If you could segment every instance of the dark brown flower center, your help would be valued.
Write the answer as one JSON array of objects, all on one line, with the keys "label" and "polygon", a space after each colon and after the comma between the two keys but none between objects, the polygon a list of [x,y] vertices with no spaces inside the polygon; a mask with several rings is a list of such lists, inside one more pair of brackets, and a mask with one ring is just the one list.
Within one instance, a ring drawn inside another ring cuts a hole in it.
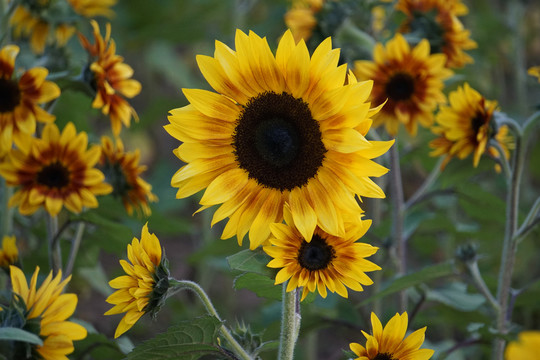
[{"label": "dark brown flower center", "polygon": [[387,353],[379,353],[371,360],[395,360],[392,356],[391,354]]},{"label": "dark brown flower center", "polygon": [[326,240],[315,234],[312,239],[311,242],[303,241],[298,252],[298,263],[304,268],[310,271],[321,270],[326,269],[331,262],[335,257],[335,251],[331,245],[327,244]]},{"label": "dark brown flower center", "polygon": [[0,78],[0,113],[10,112],[14,110],[16,106],[20,103],[21,97],[21,93],[18,86],[18,83],[12,80]]},{"label": "dark brown flower center", "polygon": [[131,185],[121,164],[117,162],[113,163],[106,159],[102,170],[105,176],[107,182],[112,185],[113,189],[113,196],[123,197],[127,196],[128,192],[133,189],[133,186]]},{"label": "dark brown flower center", "polygon": [[414,93],[415,89],[415,80],[410,74],[399,72],[391,76],[385,87],[385,92],[389,98],[395,101],[402,101],[410,99]]},{"label": "dark brown flower center", "polygon": [[54,188],[61,189],[67,186],[70,182],[70,172],[64,165],[59,162],[54,162],[44,167],[37,175],[37,182],[50,188]]},{"label": "dark brown flower center", "polygon": [[271,92],[265,92],[251,99],[242,111],[235,130],[232,143],[239,167],[247,171],[249,177],[254,179],[261,185],[282,191],[305,185],[317,172],[322,163],[326,149],[322,142],[322,136],[318,122],[314,119],[308,106],[302,99],[298,99],[287,93],[278,94]]}]

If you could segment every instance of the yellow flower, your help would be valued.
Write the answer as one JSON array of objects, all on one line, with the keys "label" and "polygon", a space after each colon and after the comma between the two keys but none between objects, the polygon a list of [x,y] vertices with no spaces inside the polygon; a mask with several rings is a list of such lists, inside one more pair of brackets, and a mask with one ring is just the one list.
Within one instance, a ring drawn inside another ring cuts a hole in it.
[{"label": "yellow flower", "polygon": [[501,144],[505,157],[509,159],[509,151],[513,146],[513,139],[508,133],[508,128],[505,124],[498,129],[492,115],[497,108],[497,102],[486,100],[482,95],[465,83],[463,87],[459,87],[456,91],[451,92],[449,96],[450,105],[441,106],[440,110],[436,117],[436,121],[439,126],[435,126],[432,131],[440,137],[431,142],[430,146],[434,149],[431,156],[446,156],[443,167],[449,162],[452,157],[463,159],[473,153],[473,166],[477,166],[481,156],[487,150],[490,155],[496,158],[500,156],[496,148],[488,145],[489,140],[493,138]]},{"label": "yellow flower", "polygon": [[39,335],[43,340],[43,346],[38,345],[32,350],[36,352],[33,358],[39,358],[45,360],[68,360],[67,355],[74,351],[73,340],[83,340],[87,335],[86,329],[80,325],[66,320],[74,313],[78,300],[76,294],[67,293],[62,294],[65,287],[72,277],[70,276],[63,280],[60,271],[53,279],[52,270],[38,289],[37,280],[39,268],[37,266],[29,285],[24,274],[18,267],[10,266],[12,284],[14,293],[20,295],[26,306],[26,320],[35,319],[39,321]]},{"label": "yellow flower", "polygon": [[14,78],[15,60],[19,52],[19,47],[12,45],[7,45],[0,50],[0,158],[10,151],[14,142],[19,147],[24,146],[30,136],[36,131],[36,121],[47,123],[54,121],[55,117],[44,110],[39,105],[56,99],[61,93],[58,86],[52,82],[44,80],[48,74],[48,70],[42,67],[36,67],[24,72],[20,78]]},{"label": "yellow flower", "polygon": [[137,114],[131,105],[123,97],[132,98],[141,92],[141,83],[131,78],[133,74],[133,69],[128,65],[123,62],[124,58],[116,54],[115,55],[116,47],[114,40],[110,39],[111,29],[110,24],[106,24],[106,36],[102,37],[99,27],[96,21],[92,20],[93,33],[95,41],[94,45],[90,44],[87,38],[79,33],[79,38],[82,45],[88,52],[91,59],[88,70],[92,86],[96,92],[96,96],[92,104],[93,108],[101,109],[102,113],[109,116],[111,120],[112,131],[116,136],[120,133],[122,125],[129,127],[131,122],[131,117],[138,121]]},{"label": "yellow flower", "polygon": [[287,292],[303,286],[302,301],[308,293],[317,291],[325,299],[327,295],[327,289],[347,298],[348,294],[346,287],[356,291],[363,291],[362,285],[370,285],[374,282],[364,273],[370,271],[381,270],[379,266],[365,259],[375,253],[379,249],[365,243],[355,242],[365,234],[371,224],[370,220],[362,221],[360,215],[351,217],[352,222],[345,222],[345,235],[341,237],[333,236],[316,227],[313,237],[304,238],[295,225],[289,209],[285,207],[284,216],[287,224],[271,224],[272,237],[268,240],[271,245],[264,246],[263,250],[273,258],[266,266],[281,269],[276,275],[275,284],[281,284],[288,280]]},{"label": "yellow flower", "polygon": [[69,3],[73,8],[75,12],[81,15],[89,18],[99,16],[111,17],[114,16],[114,12],[109,8],[116,4],[119,0],[68,0]]},{"label": "yellow flower", "polygon": [[254,249],[265,242],[270,235],[270,224],[283,221],[283,204],[289,203],[296,226],[305,238],[311,238],[316,226],[328,233],[338,236],[345,235],[344,221],[348,213],[361,213],[354,195],[381,198],[386,195],[369,177],[384,175],[388,170],[370,160],[385,153],[394,142],[367,141],[365,137],[372,123],[370,117],[380,109],[371,109],[367,101],[372,85],[372,81],[360,82],[350,73],[345,86],[347,65],[338,66],[339,49],[332,50],[330,37],[322,42],[311,57],[304,42],[295,43],[291,32],[287,31],[281,39],[275,57],[265,40],[251,31],[248,35],[238,30],[236,34],[236,51],[217,41],[214,57],[198,56],[197,61],[204,76],[217,93],[198,89],[183,89],[190,105],[172,110],[166,130],[182,143],[174,152],[186,165],[176,172],[171,181],[172,186],[178,188],[177,198],[184,198],[206,188],[200,203],[203,209],[220,204],[213,217],[212,224],[230,217],[222,235],[224,239],[236,236],[240,244],[249,230],[250,249]]},{"label": "yellow flower", "polygon": [[162,258],[162,250],[158,238],[153,234],[149,234],[147,224],[142,228],[141,239],[133,238],[132,243],[127,245],[128,262],[120,259],[120,264],[126,274],[110,281],[108,285],[117,290],[105,300],[115,306],[104,314],[107,315],[126,313],[119,323],[115,333],[115,338],[119,337],[133,326],[144,313],[156,311],[165,299],[165,294],[169,286],[167,266]]},{"label": "yellow flower", "polygon": [[518,340],[510,342],[507,346],[505,352],[505,360],[513,360],[532,359],[536,359],[540,350],[540,331],[523,331],[518,336]]},{"label": "yellow flower", "polygon": [[9,266],[17,263],[19,255],[18,249],[16,245],[16,240],[15,236],[4,236],[2,240],[2,248],[0,248],[0,267],[5,269],[9,269]]},{"label": "yellow flower", "polygon": [[536,66],[528,69],[528,74],[537,78],[540,83],[540,66]]},{"label": "yellow flower", "polygon": [[410,33],[419,38],[427,38],[431,45],[431,49],[432,53],[444,53],[447,57],[446,66],[453,68],[463,67],[466,63],[472,63],[473,59],[463,51],[477,48],[477,43],[470,38],[470,31],[466,30],[457,16],[468,14],[468,8],[459,0],[399,0],[396,4],[396,8],[405,14],[406,18],[400,28],[400,33]]},{"label": "yellow flower", "polygon": [[324,0],[293,0],[291,8],[287,12],[284,17],[286,26],[290,29],[296,42],[302,40],[307,41],[311,36],[313,30],[317,24],[317,20],[314,15],[321,10]]},{"label": "yellow flower", "polygon": [[442,54],[436,54],[430,55],[430,45],[425,39],[412,49],[401,34],[396,34],[384,47],[381,43],[377,43],[374,50],[374,61],[355,61],[354,71],[360,80],[372,79],[374,83],[371,98],[375,105],[384,104],[382,110],[374,119],[374,126],[384,124],[387,132],[392,136],[396,136],[400,123],[404,124],[408,132],[412,135],[416,135],[418,122],[428,128],[433,122],[433,112],[439,104],[443,103],[447,100],[442,92],[444,86],[443,80],[451,76],[453,72],[445,67],[446,56]]},{"label": "yellow flower", "polygon": [[130,152],[125,152],[123,143],[118,137],[116,140],[116,146],[111,138],[103,136],[101,140],[102,144],[102,149],[101,158],[99,163],[105,174],[106,178],[113,186],[113,195],[121,198],[125,208],[131,216],[134,208],[138,211],[140,206],[145,216],[149,216],[152,213],[147,203],[157,201],[156,195],[151,192],[152,186],[141,178],[139,175],[146,170],[146,166],[139,165],[140,151]]},{"label": "yellow flower", "polygon": [[371,313],[372,335],[362,331],[367,340],[365,347],[357,343],[351,343],[350,348],[358,357],[354,360],[429,360],[435,351],[428,349],[420,349],[425,337],[426,327],[420,329],[405,337],[408,325],[408,316],[405,311],[402,315],[396,314],[386,325],[383,330],[381,322],[374,313]]},{"label": "yellow flower", "polygon": [[8,185],[21,187],[9,200],[9,206],[19,206],[19,212],[25,216],[33,213],[43,206],[51,216],[56,216],[64,205],[69,211],[77,213],[81,212],[83,207],[94,208],[98,206],[96,195],[103,195],[112,192],[112,187],[104,182],[104,176],[102,172],[94,167],[99,159],[101,151],[99,145],[94,145],[87,151],[88,140],[85,132],[77,133],[73,123],[68,123],[61,134],[54,123],[45,125],[41,138],[31,138],[27,150],[16,149],[9,153],[7,160],[0,164],[0,174],[5,178]]}]

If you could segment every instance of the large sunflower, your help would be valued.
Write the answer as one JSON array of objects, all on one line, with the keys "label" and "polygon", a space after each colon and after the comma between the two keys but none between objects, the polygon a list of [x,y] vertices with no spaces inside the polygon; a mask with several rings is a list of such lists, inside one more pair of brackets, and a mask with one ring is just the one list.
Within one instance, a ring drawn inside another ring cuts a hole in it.
[{"label": "large sunflower", "polygon": [[444,53],[447,57],[446,66],[454,68],[462,67],[468,63],[472,63],[473,59],[463,51],[473,49],[477,47],[477,43],[470,38],[470,31],[466,30],[457,16],[468,14],[468,8],[459,0],[399,0],[396,4],[396,8],[405,14],[406,18],[400,28],[400,32],[405,33],[412,33],[416,38],[428,38],[433,53]]},{"label": "large sunflower", "polygon": [[184,93],[191,104],[171,111],[170,122],[165,128],[172,136],[183,142],[174,152],[186,164],[172,177],[171,186],[179,188],[176,198],[183,198],[207,188],[200,202],[204,209],[221,203],[212,220],[212,224],[229,217],[221,238],[229,238],[236,235],[240,244],[248,230],[251,250],[261,245],[270,235],[270,224],[283,221],[283,204],[288,201],[297,228],[305,238],[311,238],[316,226],[328,233],[339,236],[345,234],[344,221],[348,212],[361,212],[354,195],[383,198],[385,193],[368,177],[384,175],[388,170],[370,160],[386,152],[393,142],[367,141],[365,136],[371,125],[370,117],[379,110],[371,108],[367,101],[372,85],[370,81],[359,83],[351,73],[345,86],[346,64],[338,67],[339,49],[332,50],[330,37],[315,50],[311,58],[303,40],[295,45],[291,31],[287,31],[280,41],[275,58],[265,40],[252,32],[247,35],[241,31],[236,32],[236,52],[220,42],[216,42],[215,57],[198,56],[197,61],[204,76],[218,93],[202,90],[184,89]]},{"label": "large sunflower", "polygon": [[117,137],[115,145],[111,138],[104,136],[101,138],[102,144],[102,154],[99,163],[108,181],[113,187],[113,195],[121,198],[125,208],[130,216],[133,212],[133,209],[141,209],[147,217],[152,213],[147,203],[157,201],[156,195],[151,192],[152,186],[141,178],[139,175],[146,170],[146,166],[139,165],[140,151],[130,152],[125,152],[123,142]]},{"label": "large sunflower", "polygon": [[538,358],[538,353],[540,349],[540,331],[526,331],[519,333],[517,341],[513,341],[508,344],[505,351],[505,360],[515,360],[530,359],[534,359]]},{"label": "large sunflower", "polygon": [[269,240],[270,245],[263,246],[263,250],[273,258],[266,266],[281,269],[276,275],[275,284],[281,284],[288,280],[287,292],[303,286],[302,301],[308,293],[317,291],[324,299],[327,295],[327,289],[344,297],[348,297],[346,286],[356,291],[363,291],[362,285],[370,285],[374,282],[364,273],[370,271],[381,270],[379,266],[365,259],[375,253],[379,249],[365,243],[355,242],[363,236],[371,225],[371,221],[362,221],[360,215],[350,217],[353,222],[345,222],[345,235],[340,237],[330,235],[317,227],[312,237],[304,238],[295,225],[289,209],[286,205],[283,213],[287,224],[270,224],[272,235]]},{"label": "large sunflower", "polygon": [[[67,355],[74,351],[73,340],[83,340],[87,335],[86,329],[80,325],[66,320],[74,313],[78,300],[76,294],[62,294],[65,287],[72,277],[70,276],[63,280],[61,271],[53,279],[52,270],[38,289],[37,282],[39,268],[37,266],[29,285],[24,274],[18,267],[10,266],[11,280],[14,293],[19,295],[26,305],[26,322],[37,322],[39,330],[37,334],[43,339],[43,346],[36,345],[32,350],[32,359],[55,360],[68,360]],[[35,331],[34,326],[30,326],[29,331]]]},{"label": "large sunflower", "polygon": [[493,138],[501,145],[505,157],[509,159],[509,151],[513,146],[513,139],[508,133],[508,127],[505,125],[498,127],[493,119],[493,114],[497,107],[497,102],[486,100],[482,95],[465,83],[463,87],[459,87],[456,91],[451,92],[449,96],[449,105],[442,106],[436,117],[437,125],[431,130],[440,137],[431,142],[430,146],[434,149],[431,156],[446,156],[443,166],[453,157],[463,159],[473,153],[473,166],[477,166],[481,156],[487,150],[490,155],[496,158],[501,155],[496,148],[488,145],[489,140]]},{"label": "large sunflower", "polygon": [[35,131],[37,121],[48,123],[54,121],[55,117],[41,108],[39,104],[43,104],[55,99],[60,95],[60,88],[52,82],[44,80],[48,74],[48,70],[41,67],[33,68],[23,73],[20,78],[14,78],[15,61],[20,49],[14,45],[7,45],[0,50],[0,159],[12,148],[13,142],[20,147],[24,145]]},{"label": "large sunflower", "polygon": [[64,206],[70,211],[77,213],[81,212],[83,207],[94,208],[98,206],[96,195],[103,195],[112,192],[112,187],[104,182],[105,177],[102,172],[94,167],[100,158],[100,148],[97,144],[87,150],[88,141],[86,132],[77,133],[73,123],[68,123],[61,134],[55,124],[47,124],[44,129],[41,138],[32,138],[27,149],[16,149],[9,153],[7,160],[0,165],[0,174],[5,178],[8,185],[21,187],[10,199],[9,206],[18,205],[20,213],[24,215],[32,214],[42,206],[52,216],[56,216]]},{"label": "large sunflower", "polygon": [[446,56],[442,54],[436,54],[430,55],[430,46],[428,41],[424,39],[418,45],[411,49],[404,37],[399,33],[384,46],[378,42],[374,50],[374,61],[361,60],[355,62],[354,71],[359,79],[371,79],[375,82],[371,98],[375,105],[386,103],[381,111],[374,119],[376,126],[384,124],[387,131],[392,137],[397,135],[399,124],[403,123],[410,134],[415,135],[417,131],[417,122],[428,128],[433,122],[433,112],[439,103],[443,103],[447,100],[442,92],[444,86],[443,80],[451,76],[453,72],[445,67]]},{"label": "large sunflower", "polygon": [[408,325],[408,316],[405,311],[402,315],[397,314],[391,318],[384,328],[375,314],[371,312],[372,335],[362,331],[367,340],[365,347],[357,343],[351,343],[350,348],[357,356],[356,360],[429,360],[435,351],[428,349],[420,349],[425,337],[426,327],[417,330],[405,338]]},{"label": "large sunflower", "polygon": [[141,89],[141,83],[131,78],[133,74],[133,69],[128,65],[123,62],[123,58],[115,53],[116,47],[114,40],[110,39],[111,31],[110,23],[106,25],[106,33],[104,38],[101,34],[97,21],[91,20],[95,42],[93,45],[89,43],[88,39],[79,33],[79,38],[83,47],[88,51],[90,57],[89,66],[86,72],[89,81],[96,92],[96,96],[92,104],[93,108],[101,109],[102,113],[110,117],[113,134],[117,135],[121,132],[122,124],[129,128],[132,116],[138,122],[138,116],[134,109],[124,97],[131,98],[140,93]]},{"label": "large sunflower", "polygon": [[126,313],[119,323],[115,333],[115,339],[128,330],[146,313],[155,310],[162,302],[169,285],[168,278],[168,270],[162,258],[162,250],[159,240],[154,234],[150,234],[146,223],[142,229],[140,242],[137,238],[133,238],[132,243],[127,245],[128,262],[120,259],[120,264],[126,274],[118,277],[110,281],[108,285],[117,290],[105,300],[115,306],[104,314],[110,315]]}]

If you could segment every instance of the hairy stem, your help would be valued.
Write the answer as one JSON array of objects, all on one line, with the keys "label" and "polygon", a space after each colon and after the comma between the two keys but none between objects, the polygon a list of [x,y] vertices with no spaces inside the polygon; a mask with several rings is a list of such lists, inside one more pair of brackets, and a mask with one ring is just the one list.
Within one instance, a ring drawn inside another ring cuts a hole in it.
[{"label": "hairy stem", "polygon": [[298,337],[301,319],[297,297],[298,295],[296,289],[287,293],[286,288],[287,284],[285,282],[283,285],[281,331],[280,338],[279,355],[278,360],[292,360],[294,356],[294,352],[296,341]]}]

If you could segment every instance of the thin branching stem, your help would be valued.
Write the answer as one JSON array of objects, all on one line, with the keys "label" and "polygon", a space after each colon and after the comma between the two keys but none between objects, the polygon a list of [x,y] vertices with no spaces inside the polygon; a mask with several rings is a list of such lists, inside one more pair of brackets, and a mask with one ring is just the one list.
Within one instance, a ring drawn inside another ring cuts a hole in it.
[{"label": "thin branching stem", "polygon": [[444,160],[444,157],[441,157],[434,167],[431,172],[425,180],[424,182],[408,200],[405,204],[405,209],[408,209],[417,204],[422,197],[437,179],[439,177],[441,170],[441,166]]},{"label": "thin branching stem", "polygon": [[57,235],[58,233],[58,217],[50,215],[48,217],[48,238],[49,250],[48,248],[49,256],[49,265],[53,272],[54,277],[58,272],[62,270],[62,265],[61,250],[59,238]]},{"label": "thin branching stem", "polygon": [[480,292],[486,299],[495,312],[497,314],[500,310],[499,304],[487,286],[479,270],[477,261],[471,261],[466,263],[467,268],[472,279],[474,284]]},{"label": "thin branching stem", "polygon": [[86,223],[81,221],[78,225],[76,231],[74,238],[72,240],[71,248],[68,260],[66,267],[65,274],[66,277],[72,273],[74,265],[80,246],[85,229]]}]

